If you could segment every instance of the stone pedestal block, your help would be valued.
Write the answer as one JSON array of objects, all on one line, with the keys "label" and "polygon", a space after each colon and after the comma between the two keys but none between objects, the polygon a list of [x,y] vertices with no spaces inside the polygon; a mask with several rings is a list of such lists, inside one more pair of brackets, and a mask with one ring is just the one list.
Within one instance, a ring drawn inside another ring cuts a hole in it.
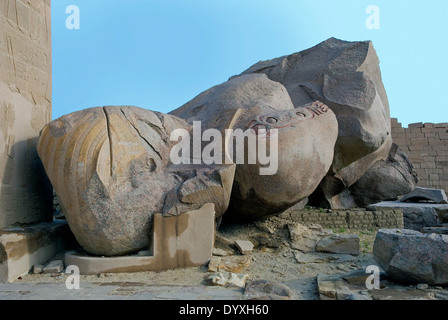
[{"label": "stone pedestal block", "polygon": [[193,211],[177,216],[165,217],[160,214],[154,215],[154,225],[152,247],[150,251],[152,255],[144,256],[138,255],[115,257],[96,257],[87,255],[73,251],[67,252],[65,256],[65,266],[76,265],[79,269],[81,274],[94,274],[110,272],[116,273],[121,272],[157,271],[169,269],[205,265],[210,260],[214,244],[215,217],[214,204],[206,204],[198,210]]}]

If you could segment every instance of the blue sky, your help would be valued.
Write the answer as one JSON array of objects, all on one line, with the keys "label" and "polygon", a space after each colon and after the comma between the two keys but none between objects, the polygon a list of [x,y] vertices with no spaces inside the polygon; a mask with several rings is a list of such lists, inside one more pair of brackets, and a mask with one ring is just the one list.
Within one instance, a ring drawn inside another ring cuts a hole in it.
[{"label": "blue sky", "polygon": [[[448,14],[448,0],[419,1],[389,0],[194,0],[52,0],[53,90],[53,118],[89,107],[108,105],[133,105],[166,113],[180,106],[208,88],[225,81],[231,76],[242,72],[256,62],[304,50],[332,37],[351,41],[372,40],[379,56],[383,79],[389,99],[392,117],[397,117],[403,125],[418,122],[448,122],[448,103],[434,95],[446,91],[448,68],[445,58],[448,51],[448,25],[445,21]],[[80,29],[66,28],[66,7],[75,4],[80,12]],[[380,29],[367,29],[366,24],[368,5],[376,5],[380,11]]]}]

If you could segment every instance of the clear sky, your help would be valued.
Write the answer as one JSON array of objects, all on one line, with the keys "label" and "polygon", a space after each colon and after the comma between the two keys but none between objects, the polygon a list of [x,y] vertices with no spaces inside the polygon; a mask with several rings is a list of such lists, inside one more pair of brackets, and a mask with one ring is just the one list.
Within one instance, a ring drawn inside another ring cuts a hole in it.
[{"label": "clear sky", "polygon": [[[133,105],[166,113],[180,106],[208,88],[225,81],[231,76],[240,73],[260,60],[266,60],[304,50],[332,37],[351,41],[372,40],[378,54],[384,83],[389,99],[392,117],[397,117],[403,125],[418,122],[448,122],[448,103],[436,95],[446,91],[448,68],[446,61],[448,49],[448,0],[415,1],[401,0],[162,0],[52,0],[53,89],[53,118],[89,107],[109,105]],[[79,29],[67,29],[66,20],[71,16],[65,12],[69,4],[79,7]],[[375,5],[379,10],[379,29],[368,29],[365,24],[373,12],[365,13],[368,5]]]}]

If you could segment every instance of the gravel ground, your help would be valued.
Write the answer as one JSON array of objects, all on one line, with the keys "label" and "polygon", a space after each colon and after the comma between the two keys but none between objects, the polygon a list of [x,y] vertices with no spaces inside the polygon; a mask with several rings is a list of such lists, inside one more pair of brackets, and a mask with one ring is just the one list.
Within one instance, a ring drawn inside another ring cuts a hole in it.
[{"label": "gravel ground", "polygon": [[[217,239],[215,247],[231,250],[236,255],[240,254],[233,245],[234,240],[249,240],[255,244],[255,250],[251,253],[252,261],[250,266],[242,272],[249,275],[249,280],[264,279],[282,283],[290,287],[292,292],[292,299],[314,300],[319,299],[316,278],[318,274],[334,275],[347,273],[352,270],[364,268],[369,265],[373,264],[372,249],[376,231],[372,230],[355,231],[343,230],[332,230],[337,233],[357,234],[360,238],[361,253],[354,261],[342,263],[333,263],[335,262],[299,264],[296,259],[294,254],[297,250],[291,249],[288,230],[275,219],[269,219],[262,224],[258,223],[253,223],[242,225],[228,225],[222,226],[217,234]],[[195,286],[204,284],[204,278],[208,275],[207,266],[152,272],[121,273],[81,276],[81,282],[136,282],[151,285],[174,285],[178,286],[182,285]],[[33,282],[49,283],[65,282],[66,274],[29,274],[16,281],[20,283]],[[265,239],[264,244],[260,239]],[[62,258],[62,253],[58,258]]]}]

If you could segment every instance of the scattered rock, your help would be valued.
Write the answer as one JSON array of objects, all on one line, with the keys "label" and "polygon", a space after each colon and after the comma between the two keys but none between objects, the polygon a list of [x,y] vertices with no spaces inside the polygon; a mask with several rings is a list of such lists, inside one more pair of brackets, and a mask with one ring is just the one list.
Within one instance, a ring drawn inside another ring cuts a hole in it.
[{"label": "scattered rock", "polygon": [[373,300],[435,300],[434,295],[428,292],[423,291],[401,286],[390,286],[392,287],[380,290],[373,290],[371,293]]},{"label": "scattered rock", "polygon": [[276,249],[280,247],[281,243],[277,240],[273,238],[266,234],[258,234],[256,235],[251,237],[252,240],[256,246],[260,248],[264,247],[268,248],[272,248]]},{"label": "scattered rock", "polygon": [[413,191],[403,197],[400,201],[403,202],[419,202],[423,201],[428,202],[428,201],[433,202],[437,204],[447,204],[448,200],[447,196],[444,190],[440,189],[434,189],[428,188],[416,187]]},{"label": "scattered rock", "polygon": [[439,207],[436,207],[435,210],[438,216],[439,221],[441,224],[448,223],[448,206],[443,206]]},{"label": "scattered rock", "polygon": [[364,295],[368,295],[369,294],[368,291],[360,291],[359,294]]},{"label": "scattered rock", "polygon": [[[371,275],[370,273],[366,273],[365,270],[356,270],[349,273],[340,277],[348,283],[352,285],[359,285],[364,286],[364,289],[366,289],[365,285],[366,283],[367,278]],[[365,295],[369,293],[366,291],[363,291],[359,293],[363,294]],[[381,273],[380,275],[380,279],[382,279]]]},{"label": "scattered rock", "polygon": [[212,252],[213,255],[216,256],[228,256],[234,254],[231,251],[218,248],[214,248]]},{"label": "scattered rock", "polygon": [[320,273],[317,277],[318,293],[319,291],[320,300],[344,300],[349,297],[353,297],[353,294],[357,291],[353,292],[348,288],[348,283],[344,280],[339,277],[341,276],[334,276],[320,275]]},{"label": "scattered rock", "polygon": [[318,275],[317,280],[318,289],[321,300],[433,300],[436,298],[428,292],[417,290],[412,287],[396,285],[385,280],[381,277],[380,278],[381,283],[386,283],[381,286],[382,290],[366,290],[365,280],[369,275],[363,270],[356,270],[344,275],[335,275],[331,276],[325,275]]},{"label": "scattered rock", "polygon": [[316,245],[316,251],[319,252],[335,253],[346,254],[359,255],[360,249],[360,240],[357,235],[341,234],[336,234],[338,235],[333,235],[325,238],[318,241]]},{"label": "scattered rock", "polygon": [[233,245],[233,241],[230,240],[221,234],[222,233],[217,232],[215,236],[215,241],[214,248],[219,249],[220,249],[232,252],[234,251]]},{"label": "scattered rock", "polygon": [[64,264],[62,260],[54,260],[49,263],[43,268],[43,272],[47,274],[55,274],[60,273],[62,272],[64,268]]},{"label": "scattered rock", "polygon": [[296,260],[299,264],[320,263],[332,263],[330,262],[338,263],[351,262],[356,260],[356,258],[349,254],[337,254],[319,253],[313,252],[303,253],[299,251],[294,251],[294,256]]},{"label": "scattered rock", "polygon": [[219,268],[219,266],[221,262],[221,257],[216,256],[212,256],[208,265],[208,272],[217,272]]},{"label": "scattered rock", "polygon": [[276,230],[265,221],[261,220],[259,221],[255,221],[254,224],[259,230],[265,233],[272,234],[274,234]]},{"label": "scattered rock", "polygon": [[324,230],[322,226],[313,224],[314,225],[305,226],[301,224],[297,223],[292,223],[287,225],[290,233],[291,245],[292,248],[305,252],[315,252],[317,242],[323,238],[335,234],[330,230]]},{"label": "scattered rock", "polygon": [[240,273],[249,266],[251,262],[251,258],[248,256],[228,256],[224,257],[212,256],[208,266],[208,271],[211,272],[226,271],[236,273]]},{"label": "scattered rock", "polygon": [[254,247],[253,243],[247,240],[235,240],[235,245],[237,248],[241,253],[241,254],[246,255],[251,254],[251,251],[252,253]]},{"label": "scattered rock", "polygon": [[419,284],[415,287],[420,290],[425,290],[429,288],[429,285],[427,284]]},{"label": "scattered rock", "polygon": [[436,291],[435,294],[435,298],[442,300],[448,300],[448,294],[446,292],[440,291]]},{"label": "scattered rock", "polygon": [[40,264],[37,264],[33,266],[33,268],[32,273],[35,274],[40,274],[44,272],[44,266]]},{"label": "scattered rock", "polygon": [[246,286],[246,281],[249,276],[248,274],[238,274],[230,272],[218,272],[210,275],[206,276],[205,280],[206,284],[210,285],[219,286],[234,286],[238,287],[243,288]]},{"label": "scattered rock", "polygon": [[436,227],[438,224],[438,218],[436,209],[431,207],[420,207],[416,203],[415,207],[403,208],[404,226],[405,229],[410,229],[418,231],[422,229],[428,227]]},{"label": "scattered rock", "polygon": [[286,285],[266,280],[257,280],[246,284],[246,287],[244,295],[245,298],[251,300],[289,300],[292,294],[290,288]]},{"label": "scattered rock", "polygon": [[374,258],[380,267],[395,281],[410,284],[426,283],[430,285],[448,285],[448,236],[436,234],[425,234],[412,230],[400,229],[381,229],[377,233],[373,249],[373,254]]},{"label": "scattered rock", "polygon": [[286,297],[271,295],[267,295],[263,296],[258,296],[251,298],[246,299],[249,300],[256,300],[260,301],[265,300],[290,300],[290,298]]},{"label": "scattered rock", "polygon": [[111,277],[113,274],[111,273],[98,273],[97,276],[99,278]]},{"label": "scattered rock", "polygon": [[365,300],[373,300],[373,298],[368,295],[361,294],[361,292],[359,293],[351,293],[350,295],[346,296],[344,300],[358,300],[356,301]]}]

